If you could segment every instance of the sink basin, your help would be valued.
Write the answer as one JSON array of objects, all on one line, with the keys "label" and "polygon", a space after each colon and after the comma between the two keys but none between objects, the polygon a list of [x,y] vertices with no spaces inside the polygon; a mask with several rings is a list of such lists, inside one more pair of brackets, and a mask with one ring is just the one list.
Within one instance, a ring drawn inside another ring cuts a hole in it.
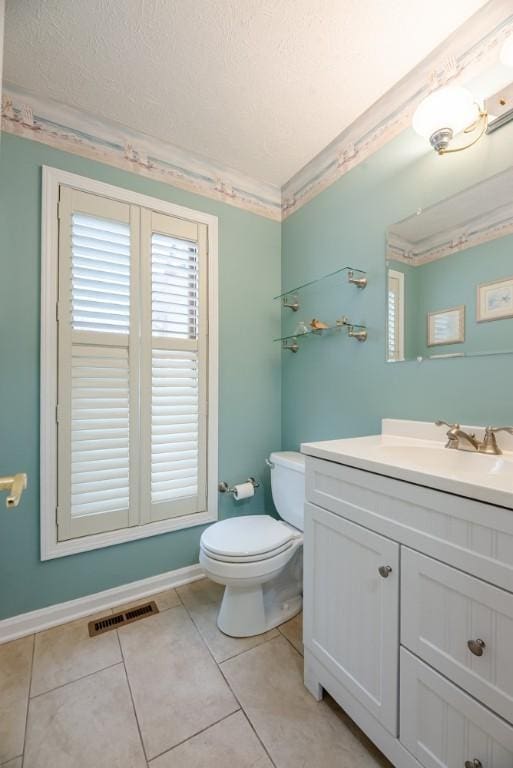
[{"label": "sink basin", "polygon": [[[498,456],[482,454],[473,451],[446,449],[444,432],[432,432],[432,424],[429,431],[418,430],[420,436],[390,434],[390,428],[380,435],[303,444],[300,449],[305,454],[388,476],[513,509],[513,452],[507,451]],[[427,434],[432,438],[436,435],[437,439],[425,439]],[[409,424],[425,424],[421,422],[409,422]]]}]

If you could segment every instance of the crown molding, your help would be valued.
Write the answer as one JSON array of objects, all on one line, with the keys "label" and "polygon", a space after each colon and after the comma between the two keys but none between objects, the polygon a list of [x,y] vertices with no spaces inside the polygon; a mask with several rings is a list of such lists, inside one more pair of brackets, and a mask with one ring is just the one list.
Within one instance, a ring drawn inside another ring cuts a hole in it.
[{"label": "crown molding", "polygon": [[409,127],[415,107],[429,93],[444,84],[466,82],[478,76],[495,63],[499,47],[507,36],[513,34],[513,19],[511,0],[491,0],[349,126],[332,142],[288,181],[282,188],[260,182],[167,143],[50,100],[43,100],[5,82],[1,130],[104,163],[196,193],[277,221],[285,219]]},{"label": "crown molding", "polygon": [[332,142],[287,182],[282,189],[282,207],[283,219],[288,217],[356,166],[397,136],[410,125],[415,108],[425,96],[440,86],[450,83],[462,83],[476,77],[495,63],[498,49],[506,37],[513,33],[513,18],[511,0],[491,0],[440,45],[427,57],[349,126]]},{"label": "crown molding", "polygon": [[281,221],[281,193],[279,187],[259,182],[230,169],[222,167],[173,145],[134,131],[48,99],[43,100],[8,83],[3,84],[2,131],[46,144],[54,148],[82,156],[216,200],[277,221]]},{"label": "crown molding", "polygon": [[407,264],[413,267],[418,267],[481,244],[513,234],[513,204],[507,204],[474,218],[463,226],[452,228],[434,235],[422,241],[422,246],[417,246],[394,234],[389,234],[387,244],[387,259]]}]

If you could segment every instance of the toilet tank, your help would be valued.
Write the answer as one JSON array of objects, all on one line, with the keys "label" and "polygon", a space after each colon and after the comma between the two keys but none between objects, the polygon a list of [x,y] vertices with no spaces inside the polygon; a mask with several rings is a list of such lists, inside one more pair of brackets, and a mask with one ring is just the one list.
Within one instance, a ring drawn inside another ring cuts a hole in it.
[{"label": "toilet tank", "polygon": [[305,476],[305,459],[302,454],[295,452],[275,452],[270,455],[271,466],[271,484],[273,500],[278,513],[283,520],[299,530],[304,531]]}]

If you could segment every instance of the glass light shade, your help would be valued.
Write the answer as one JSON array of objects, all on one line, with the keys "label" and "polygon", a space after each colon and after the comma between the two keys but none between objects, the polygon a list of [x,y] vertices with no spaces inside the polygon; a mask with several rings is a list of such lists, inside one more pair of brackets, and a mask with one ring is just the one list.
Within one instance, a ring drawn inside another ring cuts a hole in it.
[{"label": "glass light shade", "polygon": [[500,56],[501,63],[509,67],[513,67],[513,35],[506,39],[501,49]]},{"label": "glass light shade", "polygon": [[479,116],[479,111],[472,93],[466,89],[458,86],[445,86],[433,92],[420,103],[415,112],[412,124],[415,131],[424,138],[429,139],[434,134],[443,129],[449,129],[454,136],[476,121]]}]

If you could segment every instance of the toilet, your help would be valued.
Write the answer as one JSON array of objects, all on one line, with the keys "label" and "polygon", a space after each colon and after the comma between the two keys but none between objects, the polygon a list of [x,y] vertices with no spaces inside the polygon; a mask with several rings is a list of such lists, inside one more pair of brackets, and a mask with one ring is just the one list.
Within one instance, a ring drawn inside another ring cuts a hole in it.
[{"label": "toilet", "polygon": [[272,495],[280,520],[267,515],[255,515],[230,518],[211,525],[202,535],[200,543],[200,563],[207,577],[226,587],[216,623],[222,632],[233,637],[246,637],[263,633],[295,616],[302,609],[302,555],[304,516],[304,456],[295,452],[274,452],[270,457]]}]

